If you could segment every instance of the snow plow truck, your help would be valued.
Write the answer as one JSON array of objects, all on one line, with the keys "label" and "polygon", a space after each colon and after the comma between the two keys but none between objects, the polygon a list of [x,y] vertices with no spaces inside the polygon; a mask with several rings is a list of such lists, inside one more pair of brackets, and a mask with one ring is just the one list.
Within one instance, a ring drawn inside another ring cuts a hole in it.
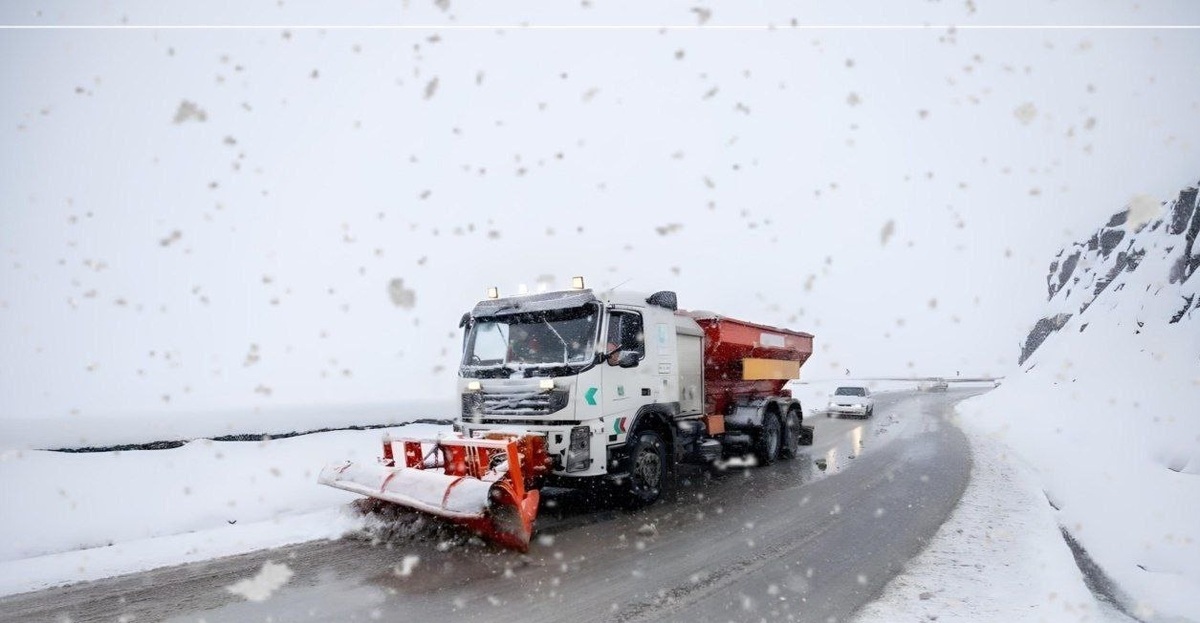
[{"label": "snow plow truck", "polygon": [[345,462],[327,465],[318,476],[321,483],[449,519],[465,525],[492,542],[521,551],[527,551],[543,486],[603,486],[634,508],[656,502],[679,463],[712,464],[725,457],[753,455],[760,466],[796,456],[798,446],[812,444],[812,428],[804,425],[801,405],[784,386],[812,354],[813,335],[737,320],[708,312],[679,310],[675,292],[636,293],[625,291],[593,292],[576,276],[570,290],[501,297],[495,287],[461,319],[465,338],[457,388],[462,405],[452,432],[437,439],[383,439],[382,457],[372,465]]}]

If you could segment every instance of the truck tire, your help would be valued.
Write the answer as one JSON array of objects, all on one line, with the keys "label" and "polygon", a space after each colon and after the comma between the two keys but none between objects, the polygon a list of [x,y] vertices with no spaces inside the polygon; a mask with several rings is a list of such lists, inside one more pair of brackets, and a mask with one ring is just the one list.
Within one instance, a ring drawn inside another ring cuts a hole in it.
[{"label": "truck tire", "polygon": [[789,459],[793,458],[797,455],[802,431],[802,420],[799,409],[794,406],[788,409],[784,418],[783,436],[779,454],[781,459]]},{"label": "truck tire", "polygon": [[639,508],[650,505],[659,499],[667,479],[667,464],[666,447],[660,435],[653,430],[643,429],[634,435],[630,445],[629,464],[628,502],[629,508]]},{"label": "truck tire", "polygon": [[785,432],[779,417],[776,411],[772,410],[764,414],[761,427],[755,434],[753,451],[759,465],[769,465],[774,463],[779,456],[782,438]]}]

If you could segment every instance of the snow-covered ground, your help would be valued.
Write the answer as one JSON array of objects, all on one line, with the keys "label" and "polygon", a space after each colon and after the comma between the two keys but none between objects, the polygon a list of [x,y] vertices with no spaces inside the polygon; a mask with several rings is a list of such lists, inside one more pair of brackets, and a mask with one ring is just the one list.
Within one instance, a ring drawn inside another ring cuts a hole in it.
[{"label": "snow-covered ground", "polygon": [[360,520],[344,511],[346,503],[359,496],[315,484],[322,465],[346,459],[372,462],[380,453],[380,439],[385,432],[396,437],[432,438],[449,430],[449,426],[411,424],[382,430],[330,432],[254,442],[193,441],[175,449],[71,454],[45,451],[9,450],[0,455],[0,489],[5,495],[0,507],[0,531],[22,537],[0,542],[0,594],[8,594],[323,538],[337,538],[360,525]]},{"label": "snow-covered ground", "polygon": [[970,432],[973,463],[970,483],[956,510],[924,551],[909,563],[905,572],[889,583],[881,597],[858,613],[855,623],[888,623],[899,621],[977,622],[982,621],[1094,621],[1125,620],[1090,592],[1060,532],[1052,509],[1047,505],[1036,473],[1007,449],[975,432]]}]

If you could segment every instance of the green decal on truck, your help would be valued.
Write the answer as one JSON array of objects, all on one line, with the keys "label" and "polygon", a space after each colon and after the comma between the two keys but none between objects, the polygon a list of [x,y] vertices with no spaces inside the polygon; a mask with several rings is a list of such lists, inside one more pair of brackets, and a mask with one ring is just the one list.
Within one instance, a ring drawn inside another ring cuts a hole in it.
[{"label": "green decal on truck", "polygon": [[593,406],[597,404],[595,398],[598,388],[594,387],[589,387],[587,391],[585,392],[584,397],[588,405],[592,405]]}]

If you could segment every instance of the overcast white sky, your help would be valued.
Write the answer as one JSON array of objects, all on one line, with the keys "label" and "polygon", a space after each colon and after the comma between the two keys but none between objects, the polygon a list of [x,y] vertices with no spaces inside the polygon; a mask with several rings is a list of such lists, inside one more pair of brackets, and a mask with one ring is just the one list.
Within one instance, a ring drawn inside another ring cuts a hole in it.
[{"label": "overcast white sky", "polygon": [[[56,417],[385,401],[450,396],[459,341],[456,322],[490,284],[509,292],[548,274],[559,286],[580,273],[594,286],[677,290],[681,305],[814,332],[819,353],[804,370],[807,375],[1005,373],[1045,297],[1045,270],[1059,246],[1083,236],[1138,193],[1166,200],[1200,176],[1199,30],[1160,28],[944,28],[944,24],[1173,25],[1200,23],[1193,2],[984,2],[966,3],[716,3],[659,7],[603,2],[550,9],[531,3],[358,3],[329,16],[310,3],[9,2],[0,7],[0,23],[35,25],[252,24],[258,29],[4,29],[0,35],[0,417]],[[796,24],[938,24],[928,29],[791,28]],[[339,24],[422,24],[414,29],[302,28]],[[416,303],[396,306],[388,287],[397,278]],[[469,29],[525,22],[554,28]]]}]

